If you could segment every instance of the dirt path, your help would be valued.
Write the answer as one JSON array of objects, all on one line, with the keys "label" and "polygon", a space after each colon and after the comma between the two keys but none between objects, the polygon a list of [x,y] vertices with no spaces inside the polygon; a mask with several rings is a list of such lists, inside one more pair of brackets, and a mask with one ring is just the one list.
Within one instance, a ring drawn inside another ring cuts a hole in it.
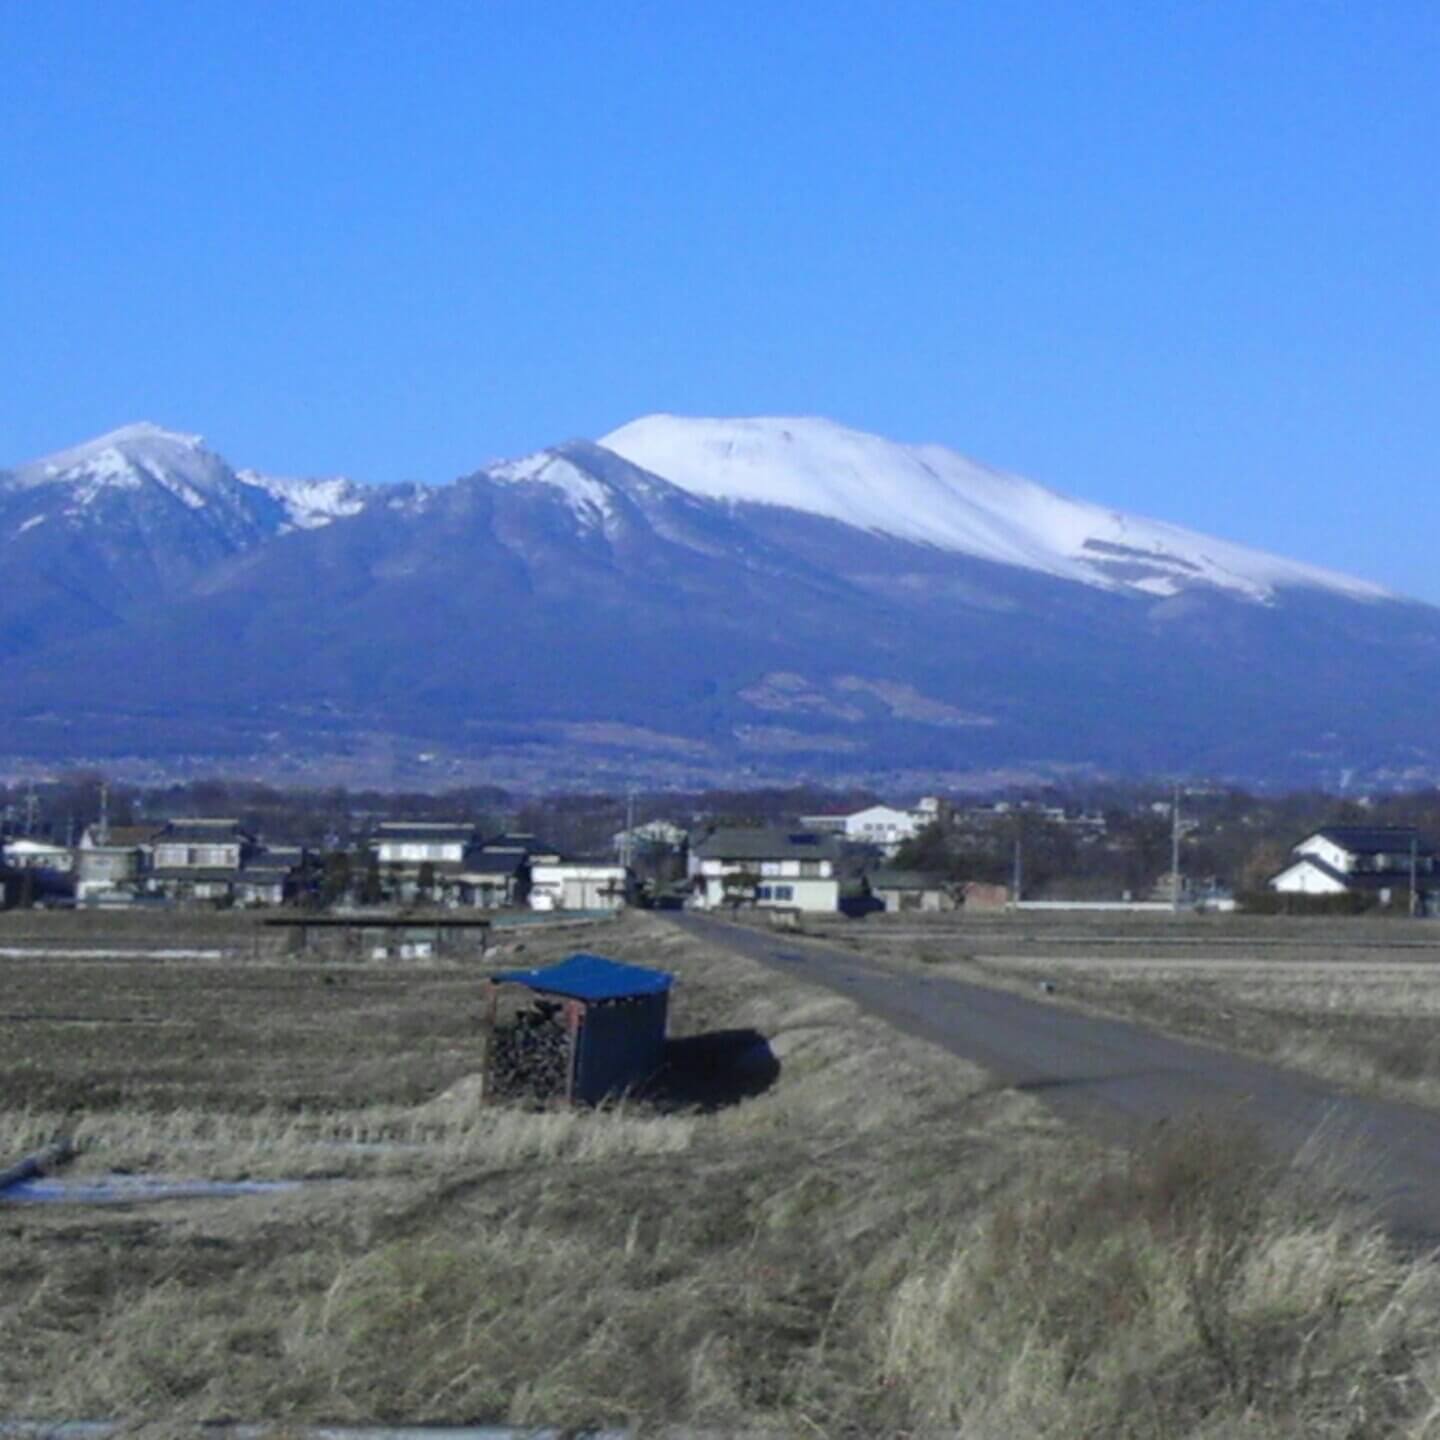
[{"label": "dirt path", "polygon": [[674,923],[721,946],[841,993],[897,1027],[981,1065],[1003,1083],[1038,1095],[1066,1117],[1109,1138],[1125,1138],[1165,1120],[1202,1110],[1254,1124],[1279,1152],[1311,1159],[1375,1206],[1397,1234],[1427,1245],[1440,1244],[1440,1114],[1406,1105],[1351,1096],[1315,1080],[1205,1046],[1173,1039],[1132,1023],[1080,1014],[1045,1001],[947,978],[910,974],[832,947],[688,914],[673,916]]}]

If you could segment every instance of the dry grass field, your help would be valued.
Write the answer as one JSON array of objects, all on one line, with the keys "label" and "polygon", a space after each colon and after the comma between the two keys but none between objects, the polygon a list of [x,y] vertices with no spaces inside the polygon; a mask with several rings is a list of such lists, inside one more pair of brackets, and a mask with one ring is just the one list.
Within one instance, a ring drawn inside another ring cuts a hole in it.
[{"label": "dry grass field", "polygon": [[938,966],[981,982],[1033,990],[1039,980],[1054,982],[1054,1000],[1134,1018],[1179,1035],[1208,1040],[1372,1094],[1440,1107],[1440,923],[1399,919],[1250,917],[1170,917],[1032,914],[976,920],[933,916],[918,925],[898,916],[860,927],[820,926],[827,935],[894,963]]},{"label": "dry grass field", "polygon": [[[1440,1271],[1395,1251],[1373,1227],[1275,1170],[1244,1140],[1199,1123],[1117,1156],[1066,1133],[1033,1101],[857,1012],[850,1002],[779,977],[640,914],[592,936],[526,934],[488,963],[299,964],[212,924],[209,958],[14,956],[29,945],[65,949],[64,932],[0,937],[0,1158],[68,1129],[86,1143],[68,1178],[119,1171],[196,1178],[305,1180],[287,1192],[106,1206],[0,1208],[0,1416],[121,1417],[158,1426],[196,1420],[679,1424],[795,1435],[952,1433],[975,1437],[1440,1436]],[[675,1033],[753,1028],[768,1038],[781,1070],[765,1093],[703,1112],[631,1101],[590,1112],[478,1106],[473,1080],[483,972],[491,964],[542,963],[582,946],[676,971]],[[186,948],[168,931],[151,948]]]}]

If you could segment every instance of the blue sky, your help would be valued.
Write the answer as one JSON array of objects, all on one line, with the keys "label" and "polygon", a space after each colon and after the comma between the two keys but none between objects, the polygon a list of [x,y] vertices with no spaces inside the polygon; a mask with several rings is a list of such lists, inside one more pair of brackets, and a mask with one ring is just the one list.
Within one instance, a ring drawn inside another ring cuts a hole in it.
[{"label": "blue sky", "polygon": [[448,479],[491,458],[609,429],[644,412],[819,414],[901,439],[939,441],[1068,491],[1369,576],[1439,603],[1440,459],[1440,8],[1432,0],[1083,3],[680,3],[499,3],[162,3],[0,0],[0,462],[21,460],[137,418],[201,432],[232,461],[284,473],[350,473],[365,480]]}]

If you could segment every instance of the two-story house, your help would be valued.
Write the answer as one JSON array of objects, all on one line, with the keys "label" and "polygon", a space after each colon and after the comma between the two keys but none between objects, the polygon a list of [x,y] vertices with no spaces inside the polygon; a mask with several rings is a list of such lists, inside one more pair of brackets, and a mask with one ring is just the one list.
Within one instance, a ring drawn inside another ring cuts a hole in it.
[{"label": "two-story house", "polygon": [[1372,894],[1381,905],[1389,905],[1397,894],[1409,892],[1413,875],[1416,893],[1423,897],[1440,886],[1435,845],[1412,827],[1327,826],[1306,837],[1292,848],[1293,861],[1269,881],[1270,889],[1286,894],[1325,896],[1355,893]]},{"label": "two-story house", "polygon": [[395,821],[378,824],[370,839],[369,846],[384,874],[386,885],[405,900],[418,899],[422,875],[432,882],[428,898],[445,904],[491,908],[522,904],[530,891],[532,866],[537,862],[559,860],[553,848],[529,834],[502,834],[483,841],[475,826],[463,822]]},{"label": "two-story house", "polygon": [[839,909],[839,881],[835,870],[839,851],[837,838],[806,830],[723,828],[712,831],[691,848],[688,869],[692,890],[691,904],[698,909],[711,909],[736,905],[832,912]]},{"label": "two-story house", "polygon": [[83,903],[122,900],[137,893],[152,867],[154,841],[165,829],[160,824],[118,825],[98,822],[86,827],[76,850],[76,898]]},{"label": "two-story house", "polygon": [[232,818],[203,818],[170,821],[154,838],[151,847],[152,861],[146,884],[148,889],[180,901],[233,901],[242,869],[259,851],[257,839]]}]

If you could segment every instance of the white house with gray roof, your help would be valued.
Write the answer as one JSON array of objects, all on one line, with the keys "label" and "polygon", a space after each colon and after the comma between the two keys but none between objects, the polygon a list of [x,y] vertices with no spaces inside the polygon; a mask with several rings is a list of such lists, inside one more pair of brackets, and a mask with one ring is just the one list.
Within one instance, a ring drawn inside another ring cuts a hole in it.
[{"label": "white house with gray roof", "polygon": [[693,908],[709,910],[738,905],[833,913],[839,909],[839,881],[836,873],[837,839],[811,831],[768,828],[723,828],[712,831],[690,849],[688,866]]}]

